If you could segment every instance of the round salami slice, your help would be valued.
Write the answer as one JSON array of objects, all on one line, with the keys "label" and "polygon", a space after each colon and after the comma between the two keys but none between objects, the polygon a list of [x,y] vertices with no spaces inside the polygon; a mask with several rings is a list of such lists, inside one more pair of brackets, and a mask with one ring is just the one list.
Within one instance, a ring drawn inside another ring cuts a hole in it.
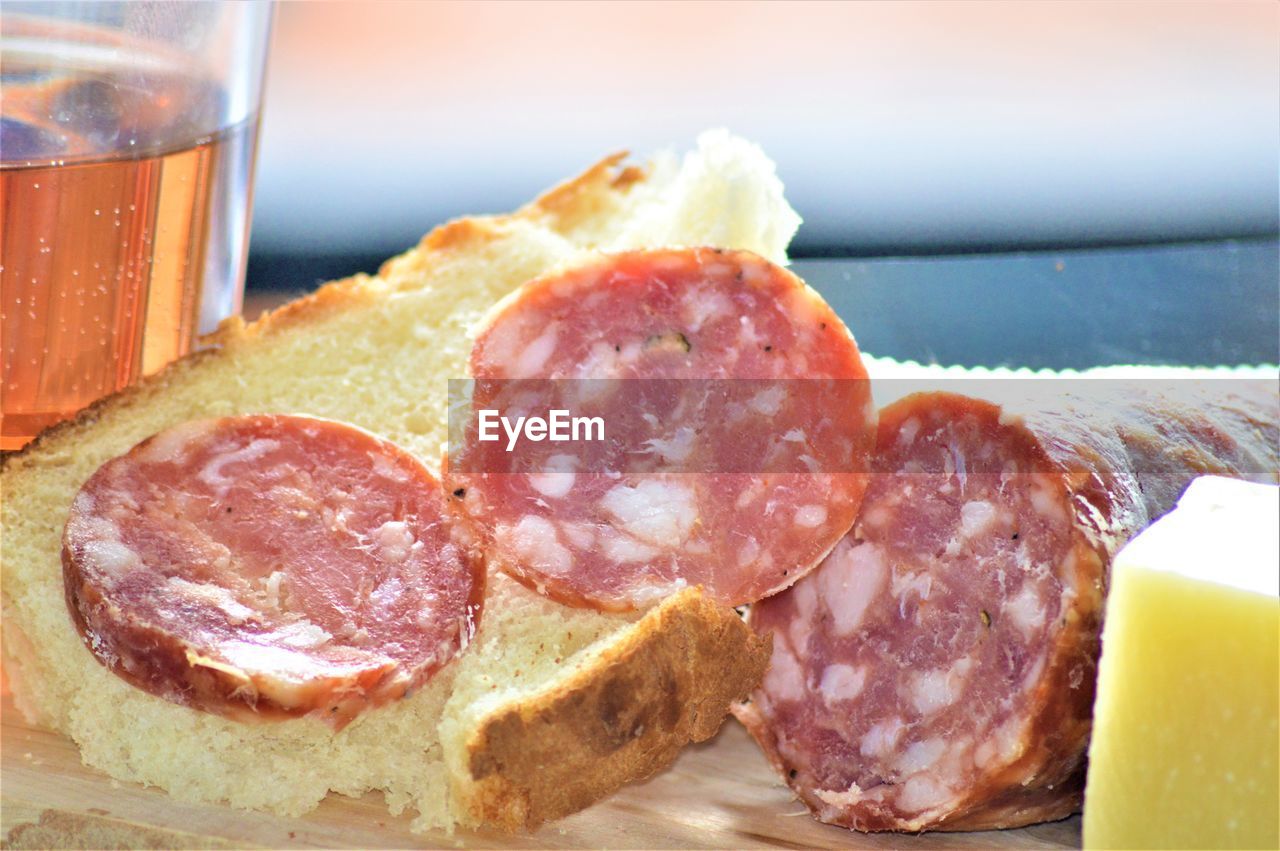
[{"label": "round salami slice", "polygon": [[395,446],[350,425],[302,416],[254,415],[186,423],[155,435],[99,468],[75,497],[62,541],[67,603],[86,646],[107,668],[137,686],[176,703],[243,720],[317,715],[339,729],[365,709],[403,696],[446,664],[468,641],[480,616],[484,569],[463,526],[451,521],[440,484],[417,459]]},{"label": "round salami slice", "polygon": [[477,336],[471,359],[475,410],[496,403],[501,410],[560,410],[598,418],[604,440],[529,444],[531,453],[510,455],[505,440],[482,445],[473,427],[445,471],[450,489],[488,534],[487,559],[526,584],[566,604],[618,611],[644,606],[684,586],[702,586],[713,599],[732,605],[750,602],[789,585],[814,567],[852,524],[863,491],[875,415],[861,358],[852,336],[824,301],[792,274],[751,253],[689,248],[612,255],[562,274],[530,282],[500,306]]},{"label": "round salami slice", "polygon": [[1115,550],[1171,505],[1192,477],[1206,472],[1274,480],[1278,466],[1275,385],[1251,398],[1172,399],[1138,389],[1106,398],[1053,393],[1051,408],[1022,413],[986,401],[945,393],[920,394],[892,404],[881,412],[873,474],[856,524],[816,571],[783,593],[751,607],[752,627],[773,636],[772,665],[750,703],[735,709],[780,773],[822,821],[862,830],[989,829],[1065,817],[1080,807],[1107,567]]}]

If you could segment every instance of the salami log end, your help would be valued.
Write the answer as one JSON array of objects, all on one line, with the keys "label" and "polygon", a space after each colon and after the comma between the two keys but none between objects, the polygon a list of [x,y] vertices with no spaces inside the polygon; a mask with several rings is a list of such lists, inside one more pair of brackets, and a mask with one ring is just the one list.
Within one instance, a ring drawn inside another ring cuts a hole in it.
[{"label": "salami log end", "polygon": [[1204,472],[1274,481],[1278,467],[1273,386],[1198,393],[1195,388],[1091,387],[1089,392],[1055,394],[1047,408],[1021,412],[957,394],[927,393],[905,398],[881,411],[874,471],[855,526],[817,570],[788,590],[751,607],[750,623],[774,639],[770,669],[741,717],[788,783],[822,821],[866,831],[962,830],[1013,827],[1066,816],[1080,807],[1109,561],[1122,543],[1165,510],[1193,477]]}]

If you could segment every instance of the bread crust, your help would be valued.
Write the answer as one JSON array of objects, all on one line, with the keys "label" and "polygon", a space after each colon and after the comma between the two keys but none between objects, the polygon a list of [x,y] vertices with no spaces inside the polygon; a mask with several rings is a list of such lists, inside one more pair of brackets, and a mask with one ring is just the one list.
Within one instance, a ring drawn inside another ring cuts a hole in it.
[{"label": "bread crust", "polygon": [[604,649],[600,656],[552,689],[486,715],[465,742],[469,779],[455,791],[472,819],[510,831],[529,829],[584,808],[633,781],[647,777],[668,765],[686,744],[706,740],[718,731],[732,702],[743,699],[761,680],[771,654],[771,642],[754,634],[733,610],[714,604],[695,588],[671,597],[645,615],[625,637]]}]

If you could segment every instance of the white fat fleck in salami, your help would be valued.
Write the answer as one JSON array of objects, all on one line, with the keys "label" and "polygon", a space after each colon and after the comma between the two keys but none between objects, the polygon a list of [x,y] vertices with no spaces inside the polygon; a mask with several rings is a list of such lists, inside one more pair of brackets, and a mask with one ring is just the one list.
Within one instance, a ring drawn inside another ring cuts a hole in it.
[{"label": "white fat fleck in salami", "polygon": [[986,531],[996,520],[998,511],[991,503],[985,500],[972,500],[964,504],[961,509],[960,536],[965,539],[972,538]]},{"label": "white fat fleck in salami", "polygon": [[554,352],[559,330],[558,325],[554,323],[546,328],[539,336],[521,350],[515,364],[515,373],[516,377],[536,376]]},{"label": "white fat fleck in salami", "polygon": [[85,545],[87,557],[93,559],[102,573],[112,579],[122,578],[141,565],[141,559],[137,552],[127,546],[117,539],[108,538],[90,539]]},{"label": "white fat fleck in salami", "polygon": [[1023,718],[1011,717],[991,732],[976,749],[974,756],[975,765],[982,770],[1011,762],[1020,756],[1025,744],[1023,732],[1027,721]]},{"label": "white fat fleck in salami", "polygon": [[607,490],[600,502],[601,507],[620,529],[638,539],[653,544],[668,544],[679,545],[685,542],[698,520],[698,506],[693,489],[689,484],[670,480],[645,479],[635,485],[619,484]]},{"label": "white fat fleck in salami", "polygon": [[914,814],[944,803],[955,795],[954,791],[930,774],[922,772],[909,777],[903,785],[897,803],[905,813]]},{"label": "white fat fleck in salami", "polygon": [[824,568],[816,579],[817,596],[827,609],[831,628],[837,636],[852,636],[862,624],[868,608],[882,593],[889,576],[889,571],[882,554],[873,546],[858,548],[850,538],[839,542],[824,564]]},{"label": "white fat fleck in salami", "polygon": [[391,563],[400,563],[405,561],[409,556],[416,542],[412,530],[404,520],[388,520],[374,530],[372,537],[377,547],[377,554],[385,561]]},{"label": "white fat fleck in salami", "polygon": [[937,763],[947,749],[946,741],[941,737],[934,737],[915,742],[901,752],[895,760],[895,767],[905,775],[910,776],[930,768]]},{"label": "white fat fleck in salami", "polygon": [[168,700],[242,720],[269,720],[313,714],[339,729],[360,712],[398,698],[425,681],[466,644],[475,627],[483,594],[483,565],[469,531],[449,514],[440,484],[419,461],[395,446],[351,426],[302,416],[254,415],[183,424],[160,433],[100,467],[77,494],[64,531],[63,558],[67,603],[86,645],[102,663],[131,683]]},{"label": "white fat fleck in salami", "polygon": [[572,489],[576,478],[575,469],[578,461],[571,455],[560,454],[549,457],[546,470],[528,474],[529,485],[542,496],[556,499],[566,496]]},{"label": "white fat fleck in salami", "polygon": [[912,705],[920,716],[929,716],[954,704],[963,692],[966,677],[973,664],[971,659],[960,659],[949,668],[919,673],[909,679],[909,694]]},{"label": "white fat fleck in salami", "polygon": [[[606,446],[558,445],[576,464],[544,454],[507,472],[477,463],[493,450],[471,431],[445,472],[449,489],[486,534],[489,562],[563,603],[619,611],[649,604],[675,588],[700,584],[717,600],[734,605],[751,602],[788,585],[811,570],[851,526],[863,491],[875,415],[858,349],[845,327],[821,299],[787,271],[749,253],[694,249],[637,252],[601,258],[585,266],[531,282],[497,307],[477,332],[470,366],[476,389],[472,407],[499,396],[502,379],[564,379],[558,392],[575,415],[599,415],[605,424]],[[510,381],[508,391],[530,412],[540,406],[518,395],[526,390]],[[720,397],[730,385],[741,390],[741,398]]]},{"label": "white fat fleck in salami", "polygon": [[843,663],[836,663],[826,667],[822,673],[818,688],[825,703],[830,706],[843,701],[851,701],[857,698],[865,685],[866,673],[865,668],[856,668]]},{"label": "white fat fleck in salami", "polygon": [[757,502],[767,489],[767,483],[765,477],[751,477],[742,483],[736,494],[734,508],[740,511]]},{"label": "white fat fleck in salami", "polygon": [[795,701],[805,699],[807,695],[804,672],[791,649],[783,641],[774,645],[769,669],[765,677],[765,687],[772,699]]},{"label": "white fat fleck in salami", "polygon": [[661,457],[664,461],[672,463],[680,463],[688,460],[695,448],[697,440],[697,435],[694,429],[686,426],[676,427],[670,438],[652,438],[644,442],[646,448]]},{"label": "white fat fleck in salami", "polygon": [[1002,612],[1010,623],[1027,635],[1034,634],[1044,623],[1046,611],[1046,607],[1032,584],[1028,583],[1024,585],[1019,593],[1005,603]]},{"label": "white fat fleck in salami", "polygon": [[270,452],[279,448],[279,442],[271,439],[260,439],[251,441],[241,448],[223,455],[216,456],[196,475],[206,485],[214,489],[220,495],[225,493],[226,489],[234,483],[234,479],[224,473],[224,468],[239,463],[250,463]]},{"label": "white fat fleck in salami", "polygon": [[857,743],[859,752],[862,756],[883,759],[888,757],[897,751],[898,743],[907,727],[901,719],[895,718],[879,721],[873,724],[862,734]]},{"label": "white fat fleck in salami", "polygon": [[802,528],[814,528],[819,527],[826,521],[827,511],[825,505],[815,504],[799,506],[795,513],[795,523]]},{"label": "white fat fleck in salami", "polygon": [[513,526],[500,525],[495,531],[495,538],[499,547],[512,553],[524,563],[531,565],[540,573],[560,575],[569,571],[572,565],[572,554],[559,541],[556,527],[544,518],[530,514],[523,517]]},{"label": "white fat fleck in salami", "polygon": [[780,411],[785,398],[785,391],[783,386],[775,384],[761,390],[751,397],[748,404],[753,412],[768,417],[773,417]]}]

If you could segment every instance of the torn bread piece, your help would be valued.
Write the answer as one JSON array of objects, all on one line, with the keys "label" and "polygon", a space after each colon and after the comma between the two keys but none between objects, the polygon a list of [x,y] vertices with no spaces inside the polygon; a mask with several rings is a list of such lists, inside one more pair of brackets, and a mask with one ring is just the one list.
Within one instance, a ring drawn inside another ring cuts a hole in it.
[{"label": "torn bread piece", "polygon": [[[469,649],[409,697],[362,714],[339,733],[311,717],[253,725],[181,707],[129,685],[98,663],[79,640],[64,598],[59,542],[73,496],[96,469],[150,435],[186,421],[246,413],[296,413],[349,422],[424,458],[438,458],[447,435],[447,379],[464,377],[473,324],[497,301],[529,278],[581,261],[590,252],[679,244],[748,249],[780,263],[799,219],[786,203],[772,164],[754,145],[720,132],[706,134],[683,160],[666,154],[639,168],[612,156],[511,215],[461,219],[435,229],[414,249],[385,263],[379,272],[335,282],[248,325],[234,317],[203,342],[203,349],[43,434],[24,450],[2,460],[0,520],[5,674],[25,715],[76,740],[85,762],[117,778],[158,786],[178,798],[298,815],[312,809],[331,791],[353,796],[381,789],[392,812],[416,811],[415,829],[486,825],[526,829],[576,810],[665,765],[686,742],[707,738],[717,729],[730,702],[756,686],[768,658],[767,643],[753,637],[733,611],[711,605],[694,589],[668,599],[646,613],[608,614],[558,605],[497,574],[489,577],[484,619]],[[557,755],[556,767],[530,760],[539,752]]]}]

